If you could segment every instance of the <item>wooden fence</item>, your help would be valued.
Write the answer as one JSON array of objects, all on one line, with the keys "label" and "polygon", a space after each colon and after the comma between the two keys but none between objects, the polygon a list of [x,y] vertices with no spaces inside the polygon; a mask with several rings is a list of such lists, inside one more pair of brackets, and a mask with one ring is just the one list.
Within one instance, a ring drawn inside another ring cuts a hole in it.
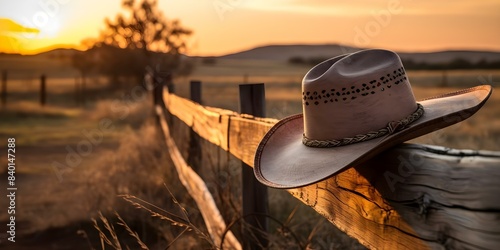
[{"label": "wooden fence", "polygon": [[[498,249],[500,245],[500,152],[458,150],[426,145],[403,144],[387,151],[366,163],[349,169],[318,183],[300,188],[286,190],[292,195],[315,210],[340,229],[367,247],[374,249]],[[257,146],[265,134],[278,120],[257,117],[202,105],[169,92],[167,88],[160,86],[154,89],[154,96],[163,98],[155,101],[157,114],[167,141],[168,148],[182,181],[199,206],[208,229],[216,243],[220,244],[221,234],[225,229],[226,225],[216,207],[202,179],[186,164],[169,135],[166,113],[175,116],[192,129],[200,137],[229,152],[247,165],[252,167]],[[231,233],[224,243],[225,248],[241,248],[240,244]]]},{"label": "wooden fence", "polygon": [[[85,77],[75,77],[75,86],[74,99],[76,104],[81,106],[85,106],[86,88],[86,82]],[[1,73],[0,102],[2,107],[7,106],[8,88],[8,78],[9,72],[6,70],[2,70]],[[44,106],[48,103],[47,96],[47,78],[46,74],[41,74],[39,80],[40,83],[38,93],[39,91],[39,100],[40,106]]]}]

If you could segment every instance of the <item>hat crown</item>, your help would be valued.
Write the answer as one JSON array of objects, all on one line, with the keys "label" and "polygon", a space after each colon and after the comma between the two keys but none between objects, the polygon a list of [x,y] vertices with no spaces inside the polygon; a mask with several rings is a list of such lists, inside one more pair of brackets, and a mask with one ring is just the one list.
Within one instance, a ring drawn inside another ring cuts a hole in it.
[{"label": "hat crown", "polygon": [[337,140],[378,130],[387,126],[389,122],[401,120],[416,110],[417,106],[409,81],[399,56],[392,51],[375,49],[362,51],[351,54],[339,56],[325,61],[312,68],[305,76],[302,82],[303,97],[304,135],[308,138],[316,140]]}]

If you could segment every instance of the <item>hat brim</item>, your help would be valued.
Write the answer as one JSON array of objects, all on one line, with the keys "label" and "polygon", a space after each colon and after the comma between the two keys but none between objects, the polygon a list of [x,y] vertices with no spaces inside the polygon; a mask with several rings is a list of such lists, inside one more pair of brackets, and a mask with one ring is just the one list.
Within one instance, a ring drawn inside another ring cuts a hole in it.
[{"label": "hat brim", "polygon": [[362,163],[388,148],[403,142],[462,121],[474,114],[486,102],[492,90],[490,85],[483,85],[423,100],[419,102],[424,108],[424,115],[404,129],[393,134],[363,142],[338,147],[326,148],[309,147],[302,144],[303,128],[303,118],[302,114],[291,116],[276,123],[267,133],[258,146],[254,164],[254,172],[257,179],[265,185],[275,188],[297,188],[318,182],[345,169]]}]

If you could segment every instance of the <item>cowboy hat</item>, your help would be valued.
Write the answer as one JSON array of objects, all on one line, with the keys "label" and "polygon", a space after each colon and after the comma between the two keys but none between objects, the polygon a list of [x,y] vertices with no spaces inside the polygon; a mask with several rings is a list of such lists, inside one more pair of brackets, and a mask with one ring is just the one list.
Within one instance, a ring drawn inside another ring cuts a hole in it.
[{"label": "cowboy hat", "polygon": [[302,83],[302,95],[303,113],[288,117],[278,122],[268,131],[257,148],[254,165],[255,176],[262,183],[273,188],[294,188],[308,185],[320,181],[345,169],[362,163],[379,153],[395,145],[456,123],[470,117],[483,105],[490,95],[492,90],[490,85],[479,86],[430,98],[416,102],[406,72],[398,55],[392,51],[373,49],[334,57],[315,66],[304,77]]}]

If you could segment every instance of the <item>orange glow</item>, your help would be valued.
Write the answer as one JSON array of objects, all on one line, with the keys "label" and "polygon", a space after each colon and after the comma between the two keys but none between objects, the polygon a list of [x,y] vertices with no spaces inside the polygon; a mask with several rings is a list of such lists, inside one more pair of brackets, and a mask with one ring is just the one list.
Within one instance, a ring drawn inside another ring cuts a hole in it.
[{"label": "orange glow", "polygon": [[[277,0],[271,4],[264,0],[215,0],[207,1],[191,0],[175,1],[159,0],[159,8],[171,19],[179,19],[183,25],[193,30],[194,34],[188,41],[190,55],[219,55],[268,44],[298,44],[337,43],[360,47],[379,47],[402,51],[428,51],[450,49],[492,50],[500,51],[500,0],[449,0],[437,1],[385,0],[381,1],[365,0],[342,1],[298,0]],[[120,10],[120,1],[100,1],[96,0],[80,1],[35,0],[38,4],[29,4],[29,8],[26,0],[1,3],[0,18],[0,52],[31,54],[62,46],[82,48],[81,41],[86,38],[97,37],[100,29],[104,27],[104,17],[113,18]],[[17,25],[9,24],[2,20],[16,21]]]}]

